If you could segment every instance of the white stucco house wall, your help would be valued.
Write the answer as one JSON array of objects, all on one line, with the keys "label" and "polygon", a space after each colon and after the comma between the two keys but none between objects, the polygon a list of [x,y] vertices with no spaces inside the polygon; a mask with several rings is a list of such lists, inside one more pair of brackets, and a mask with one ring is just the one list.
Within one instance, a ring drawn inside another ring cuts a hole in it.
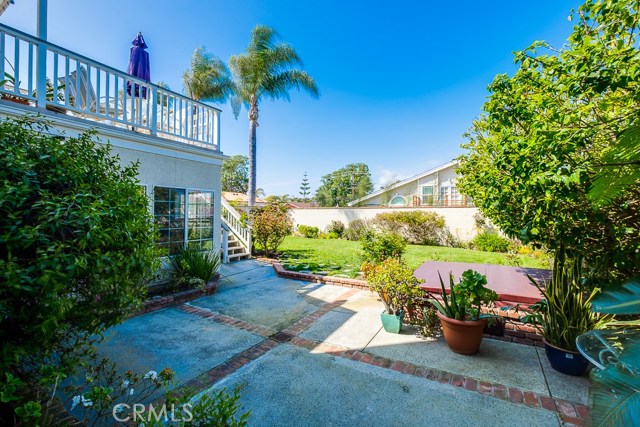
[{"label": "white stucco house wall", "polygon": [[472,207],[473,205],[469,197],[459,193],[456,186],[457,177],[456,172],[458,161],[454,160],[423,172],[401,181],[385,189],[371,193],[366,196],[349,203],[349,206],[403,207]]},{"label": "white stucco house wall", "polygon": [[51,124],[50,132],[70,138],[93,128],[97,132],[98,144],[110,144],[112,153],[124,164],[139,162],[139,182],[149,200],[149,208],[153,214],[159,234],[157,245],[162,255],[173,255],[180,248],[189,246],[204,250],[221,250],[221,168],[224,158],[220,142],[220,110],[132,76],[46,40],[46,1],[41,4],[37,37],[0,23],[0,75],[12,74],[13,80],[0,83],[0,120],[35,115]]}]

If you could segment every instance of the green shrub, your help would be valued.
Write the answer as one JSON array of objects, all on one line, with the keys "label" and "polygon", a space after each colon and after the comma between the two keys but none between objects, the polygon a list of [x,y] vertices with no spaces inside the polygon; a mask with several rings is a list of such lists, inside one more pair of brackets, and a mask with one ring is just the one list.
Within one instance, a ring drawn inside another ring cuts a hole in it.
[{"label": "green shrub", "polygon": [[318,238],[319,232],[319,231],[318,227],[312,226],[302,225],[298,225],[297,229],[298,233],[307,238]]},{"label": "green shrub", "polygon": [[422,297],[426,294],[418,285],[424,281],[416,278],[413,273],[413,270],[407,267],[402,261],[397,258],[388,258],[377,264],[365,262],[362,267],[370,289],[378,294],[384,304],[386,313],[397,315],[404,310],[417,299]]},{"label": "green shrub", "polygon": [[[175,374],[169,367],[159,371],[149,371],[145,373],[135,373],[130,370],[123,373],[118,372],[116,365],[104,358],[101,362],[92,361],[87,367],[85,375],[86,381],[65,388],[65,407],[71,408],[69,412],[77,421],[79,425],[114,425],[114,413],[126,425],[142,427],[165,427],[169,425],[177,427],[199,426],[216,427],[246,427],[250,415],[250,411],[241,414],[240,393],[242,386],[236,386],[228,393],[226,388],[210,391],[201,395],[196,390],[181,389],[175,394]],[[134,417],[133,410],[135,405],[146,403],[163,390],[165,399],[153,402],[154,412],[150,412],[151,408],[145,408]],[[50,414],[55,411],[45,409],[37,424],[43,426],[63,425],[55,420]],[[161,405],[165,405],[167,416],[175,421],[166,423]]]},{"label": "green shrub", "polygon": [[378,233],[370,231],[362,238],[362,250],[360,257],[363,262],[378,264],[389,258],[400,259],[405,251],[407,242],[404,238],[396,234],[386,233]]},{"label": "green shrub", "polygon": [[293,222],[289,214],[289,210],[288,205],[281,203],[273,203],[260,208],[254,208],[249,215],[252,232],[254,240],[261,248],[267,256],[273,255],[277,249],[282,243],[285,237],[292,233]]},{"label": "green shrub", "polygon": [[447,294],[442,277],[440,275],[440,281],[442,292],[441,294],[442,302],[435,299],[430,299],[431,304],[443,315],[452,319],[461,320],[469,320],[474,321],[479,319],[482,316],[481,307],[490,305],[499,298],[499,294],[487,287],[487,280],[485,276],[476,271],[469,269],[462,273],[462,276],[458,284],[454,284],[454,277],[452,273],[449,274],[450,290],[449,296]]},{"label": "green shrub", "polygon": [[348,228],[344,231],[343,237],[351,241],[357,241],[361,240],[364,236],[371,228],[368,221],[360,219],[356,219],[348,223]]},{"label": "green shrub", "polygon": [[409,243],[421,245],[441,245],[446,228],[446,224],[443,217],[433,212],[419,211],[404,211],[379,213],[374,220],[381,230],[390,233],[398,234],[406,239]]},{"label": "green shrub", "polygon": [[[37,409],[38,403],[25,401],[8,374],[26,383],[45,385],[59,377],[70,375],[78,364],[88,337],[96,337],[107,328],[119,322],[146,295],[146,283],[156,268],[155,236],[147,198],[139,186],[137,164],[122,167],[117,158],[110,154],[110,147],[94,140],[95,132],[86,132],[76,137],[62,138],[52,135],[47,124],[38,118],[26,118],[0,121],[0,236],[0,269],[2,276],[0,291],[0,340],[2,347],[0,358],[0,416],[14,410],[22,414]],[[10,420],[0,419],[0,425]]]},{"label": "green shrub", "polygon": [[173,280],[178,289],[190,289],[199,287],[203,287],[214,278],[220,267],[221,261],[220,252],[200,251],[192,247],[185,249],[180,249],[176,255],[171,258],[171,264]]},{"label": "green shrub", "polygon": [[318,236],[319,239],[338,239],[341,237],[335,232],[327,232],[325,233],[320,233]]},{"label": "green shrub", "polygon": [[345,230],[345,224],[338,220],[332,220],[330,224],[326,227],[325,232],[328,234],[335,233],[340,239],[343,235]]},{"label": "green shrub", "polygon": [[489,252],[508,252],[511,245],[509,240],[501,236],[496,232],[492,231],[483,231],[477,235],[471,242],[472,247],[477,250]]}]

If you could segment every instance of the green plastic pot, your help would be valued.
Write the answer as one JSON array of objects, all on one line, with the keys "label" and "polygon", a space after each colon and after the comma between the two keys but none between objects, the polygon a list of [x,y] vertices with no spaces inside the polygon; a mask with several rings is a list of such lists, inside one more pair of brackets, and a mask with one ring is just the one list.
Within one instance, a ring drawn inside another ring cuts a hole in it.
[{"label": "green plastic pot", "polygon": [[384,330],[390,333],[397,333],[401,332],[404,314],[402,310],[399,315],[389,314],[384,311],[381,314],[381,319]]}]

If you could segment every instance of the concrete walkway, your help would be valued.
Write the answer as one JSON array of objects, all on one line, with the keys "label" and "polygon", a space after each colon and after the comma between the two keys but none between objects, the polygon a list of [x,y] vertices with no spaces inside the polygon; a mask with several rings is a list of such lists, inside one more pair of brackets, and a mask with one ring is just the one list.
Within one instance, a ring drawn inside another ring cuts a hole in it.
[{"label": "concrete walkway", "polygon": [[563,376],[549,368],[543,351],[530,346],[485,339],[478,355],[469,357],[453,354],[441,340],[421,340],[409,327],[400,334],[388,334],[381,328],[379,315],[383,306],[372,293],[342,287],[306,283],[279,278],[270,265],[250,260],[224,265],[218,293],[176,308],[166,309],[131,319],[111,330],[107,340],[99,349],[123,369],[158,370],[168,366],[175,370],[178,382],[204,391],[243,384],[242,406],[252,411],[251,426],[450,426],[516,425],[541,426],[581,425],[585,420],[588,379]]}]

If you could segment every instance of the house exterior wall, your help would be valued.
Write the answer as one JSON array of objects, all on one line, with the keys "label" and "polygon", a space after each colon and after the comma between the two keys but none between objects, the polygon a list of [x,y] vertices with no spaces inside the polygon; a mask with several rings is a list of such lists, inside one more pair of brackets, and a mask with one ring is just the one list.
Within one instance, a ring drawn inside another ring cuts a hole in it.
[{"label": "house exterior wall", "polygon": [[120,158],[121,164],[129,164],[140,161],[138,177],[141,185],[146,186],[146,193],[150,201],[150,208],[153,213],[154,187],[167,187],[191,190],[202,190],[213,191],[215,199],[214,206],[214,250],[219,250],[221,246],[220,238],[221,216],[221,165],[172,157],[166,155],[150,153],[121,147],[113,146],[111,150],[113,154],[117,154]]},{"label": "house exterior wall", "polygon": [[[411,179],[385,192],[374,193],[370,196],[365,197],[357,206],[393,206],[392,202],[396,196],[402,196],[404,198],[406,207],[414,207],[421,206],[428,207],[451,206],[472,206],[467,198],[462,195],[457,195],[455,165],[450,166],[433,172],[428,175]],[[422,186],[428,186],[433,187],[433,196],[430,204],[422,201]]]},{"label": "house exterior wall", "polygon": [[37,112],[52,124],[51,132],[57,132],[66,136],[73,137],[90,129],[96,129],[98,143],[110,143],[111,152],[119,156],[121,164],[127,165],[139,160],[139,176],[140,184],[145,186],[150,202],[149,208],[153,212],[154,187],[168,187],[189,190],[201,190],[212,191],[214,196],[213,231],[213,248],[219,250],[221,246],[221,166],[225,157],[221,152],[196,146],[164,139],[154,136],[135,132],[131,130],[112,127],[105,123],[92,122],[68,115],[55,113],[39,108],[25,108],[0,101],[0,117],[19,117]]},{"label": "house exterior wall", "polygon": [[478,212],[478,208],[396,208],[382,207],[378,208],[370,207],[349,207],[347,208],[318,208],[292,209],[291,213],[294,223],[294,227],[301,225],[315,226],[322,230],[326,228],[332,220],[336,220],[341,221],[346,226],[352,221],[356,219],[369,220],[374,218],[377,214],[385,212],[396,212],[400,209],[410,211],[417,210],[421,211],[434,212],[444,217],[446,225],[453,235],[464,241],[470,240],[476,235],[477,231],[475,225],[474,215]]}]

